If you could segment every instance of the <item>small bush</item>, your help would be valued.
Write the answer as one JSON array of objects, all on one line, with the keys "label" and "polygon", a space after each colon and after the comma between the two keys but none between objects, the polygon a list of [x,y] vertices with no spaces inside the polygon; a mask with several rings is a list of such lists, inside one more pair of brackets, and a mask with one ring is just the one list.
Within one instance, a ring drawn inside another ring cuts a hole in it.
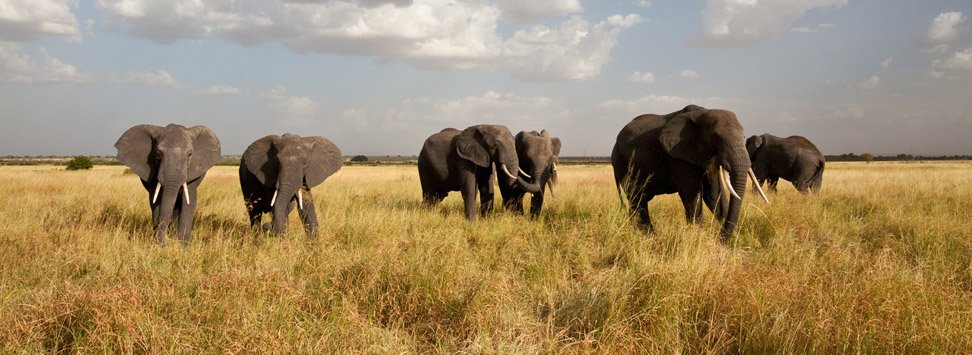
[{"label": "small bush", "polygon": [[367,162],[368,160],[368,158],[366,156],[362,155],[358,155],[353,157],[352,157],[350,161],[353,162]]},{"label": "small bush", "polygon": [[72,160],[68,162],[65,169],[71,171],[76,170],[88,170],[93,167],[93,163],[88,157],[84,156],[75,156]]}]

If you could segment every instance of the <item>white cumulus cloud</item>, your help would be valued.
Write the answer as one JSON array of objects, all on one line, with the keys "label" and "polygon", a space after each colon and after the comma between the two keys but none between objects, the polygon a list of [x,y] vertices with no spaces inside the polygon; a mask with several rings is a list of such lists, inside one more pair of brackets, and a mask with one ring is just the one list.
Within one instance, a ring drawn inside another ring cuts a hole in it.
[{"label": "white cumulus cloud", "polygon": [[530,1],[516,0],[498,0],[498,6],[504,17],[516,22],[534,23],[546,17],[559,16],[581,13],[583,10],[579,0],[534,0]]},{"label": "white cumulus cloud", "polygon": [[236,87],[228,85],[211,85],[201,92],[205,95],[215,96],[242,95],[242,90]]},{"label": "white cumulus cloud", "polygon": [[70,10],[71,6],[77,6],[77,0],[0,0],[0,41],[22,42],[34,40],[44,35],[48,35],[65,37],[75,41],[81,41],[81,35],[78,22]]},{"label": "white cumulus cloud", "polygon": [[342,114],[343,120],[360,129],[402,130],[408,134],[414,134],[417,141],[421,141],[431,132],[436,132],[449,126],[460,129],[479,123],[491,123],[508,125],[541,127],[542,122],[549,122],[550,118],[562,117],[569,114],[549,97],[537,96],[523,96],[512,93],[502,93],[488,90],[485,94],[451,99],[422,97],[405,99],[393,106],[372,111],[356,108],[345,110]]},{"label": "white cumulus cloud", "polygon": [[958,38],[960,32],[959,27],[967,18],[960,12],[944,12],[935,17],[930,24],[926,34],[926,39],[931,46],[937,51],[944,51],[948,48],[947,44]]},{"label": "white cumulus cloud", "polygon": [[[693,45],[703,47],[740,47],[747,46],[775,38],[808,11],[815,9],[833,9],[838,8],[846,4],[847,0],[798,0],[776,1],[738,0],[707,0],[706,5],[702,12],[703,28],[689,43]],[[807,27],[799,27],[794,31],[801,32],[810,32],[815,30]]]},{"label": "white cumulus cloud", "polygon": [[0,44],[0,83],[27,84],[72,83],[81,83],[91,81],[93,76],[85,72],[79,70],[74,66],[63,62],[59,59],[50,57],[43,48],[39,52],[39,58],[35,59],[28,55],[19,53],[19,46],[10,44]]},{"label": "white cumulus cloud", "polygon": [[651,72],[647,72],[643,73],[640,71],[636,71],[629,75],[626,80],[628,82],[635,83],[650,84],[654,82],[654,76]]},{"label": "white cumulus cloud", "polygon": [[881,62],[881,67],[884,69],[889,69],[893,62],[893,58],[890,57]]},{"label": "white cumulus cloud", "polygon": [[294,96],[290,95],[287,88],[283,86],[277,86],[269,90],[262,98],[269,102],[276,108],[285,114],[285,120],[292,124],[306,123],[314,118],[322,106],[310,98],[305,96]]},{"label": "white cumulus cloud", "polygon": [[[614,15],[594,24],[577,15],[584,10],[578,0],[508,1],[476,1],[428,0],[400,1],[280,1],[192,0],[156,1],[152,0],[98,0],[97,4],[108,16],[110,21],[125,22],[131,35],[163,43],[213,36],[245,45],[253,45],[274,41],[279,42],[295,51],[367,56],[385,60],[402,61],[418,67],[449,70],[464,69],[500,70],[519,78],[540,80],[585,79],[596,75],[607,61],[621,31],[641,21],[638,15]],[[525,21],[572,14],[557,26],[539,24],[513,30],[508,37],[500,33],[498,26],[503,19],[514,18]]]},{"label": "white cumulus cloud", "polygon": [[866,90],[874,89],[879,85],[880,79],[877,75],[873,75],[868,79],[866,80],[859,83],[858,82],[858,86],[862,89],[868,89]]},{"label": "white cumulus cloud", "polygon": [[680,74],[681,77],[689,79],[694,79],[699,77],[699,75],[696,71],[688,69],[684,69]]},{"label": "white cumulus cloud", "polygon": [[972,47],[971,47],[959,52],[956,52],[950,57],[940,62],[940,67],[945,69],[961,71],[972,71]]},{"label": "white cumulus cloud", "polygon": [[159,70],[155,72],[147,71],[129,71],[124,75],[114,74],[113,79],[118,83],[130,85],[155,86],[178,90],[185,89],[185,86],[176,80],[165,70]]}]

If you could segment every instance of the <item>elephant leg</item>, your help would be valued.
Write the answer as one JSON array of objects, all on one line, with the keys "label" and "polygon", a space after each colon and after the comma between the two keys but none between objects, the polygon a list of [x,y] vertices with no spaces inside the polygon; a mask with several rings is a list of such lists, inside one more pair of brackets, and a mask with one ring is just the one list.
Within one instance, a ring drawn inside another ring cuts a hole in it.
[{"label": "elephant leg", "polygon": [[640,226],[648,231],[653,234],[654,230],[648,210],[648,202],[651,200],[652,196],[648,196],[647,198],[639,199],[639,203],[637,204],[635,208],[639,218],[639,222]]},{"label": "elephant leg", "polygon": [[423,192],[423,201],[425,206],[429,207],[433,207],[442,201],[447,196],[447,192],[430,191],[428,192]]},{"label": "elephant leg", "polygon": [[[197,205],[197,189],[202,179],[199,179],[190,184],[187,184],[189,197],[188,204],[183,201],[177,201],[178,205],[178,213],[175,214],[177,230],[177,234],[185,246],[190,242],[192,228],[194,223],[194,215]],[[181,198],[185,198],[184,194]]]},{"label": "elephant leg", "polygon": [[771,177],[767,179],[767,186],[770,191],[774,193],[778,192],[777,191],[777,186],[779,178],[777,177]]},{"label": "elephant leg", "polygon": [[701,216],[698,212],[699,206],[699,196],[703,187],[702,179],[706,176],[701,168],[689,164],[673,163],[671,166],[671,173],[681,201],[684,208],[687,223],[701,223]]},{"label": "elephant leg", "polygon": [[262,214],[257,208],[253,207],[247,207],[247,211],[250,223],[250,227],[254,229],[258,228],[262,221]]},{"label": "elephant leg", "polygon": [[467,221],[475,222],[477,217],[476,204],[476,199],[477,187],[475,174],[471,170],[473,169],[465,169],[460,173],[461,185],[461,192],[464,204],[464,210]]},{"label": "elephant leg", "polygon": [[492,182],[492,171],[488,173],[483,173],[477,174],[476,182],[480,197],[480,214],[484,216],[492,211],[494,200],[494,188]]},{"label": "elephant leg", "polygon": [[[715,215],[716,219],[720,221],[724,220],[728,208],[729,200],[722,198],[722,188],[716,179],[704,178],[702,181],[702,201],[709,210]],[[700,219],[701,217],[701,213],[699,213]]]},{"label": "elephant leg", "polygon": [[[530,213],[531,217],[535,218],[539,217],[541,211],[543,206],[544,198],[544,192],[539,192],[531,195],[531,202]],[[522,200],[520,207],[522,211]]]},{"label": "elephant leg", "polygon": [[189,205],[181,206],[176,217],[177,234],[184,245],[188,245],[191,237],[191,233],[194,221],[194,213],[197,205],[194,202]]},{"label": "elephant leg", "polygon": [[303,208],[298,208],[298,213],[308,237],[316,240],[318,225],[315,208],[310,190],[308,190],[303,193]]}]

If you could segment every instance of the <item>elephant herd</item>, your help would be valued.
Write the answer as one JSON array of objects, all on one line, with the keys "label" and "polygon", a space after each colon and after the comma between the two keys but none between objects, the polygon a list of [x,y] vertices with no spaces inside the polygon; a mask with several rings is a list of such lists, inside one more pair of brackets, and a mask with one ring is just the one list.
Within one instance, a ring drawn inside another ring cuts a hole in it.
[{"label": "elephant herd", "polygon": [[[722,222],[720,235],[725,239],[731,236],[738,220],[748,179],[754,180],[754,189],[768,202],[760,186],[767,181],[772,192],[780,178],[790,181],[802,193],[820,191],[825,158],[811,141],[799,136],[782,138],[767,134],[743,139],[743,128],[732,111],[690,105],[666,115],[647,114],[636,117],[619,132],[611,156],[615,184],[622,202],[626,200],[642,226],[651,231],[653,227],[647,205],[655,195],[677,193],[685,209],[688,223],[701,223],[703,204]],[[553,196],[562,141],[546,131],[521,131],[514,137],[506,126],[483,124],[460,130],[447,128],[426,138],[418,158],[418,170],[424,204],[430,207],[439,203],[452,191],[460,191],[464,204],[465,217],[471,221],[492,211],[495,193],[493,179],[494,174],[505,209],[521,214],[525,212],[523,201],[526,194],[531,193],[530,215],[535,218],[541,213],[546,190]],[[183,244],[189,242],[197,200],[197,190],[207,171],[220,160],[221,150],[218,138],[205,126],[186,127],[173,124],[163,127],[143,124],[131,127],[116,141],[117,159],[137,174],[148,193],[154,233],[159,243],[164,244],[166,233],[172,224]],[[341,169],[343,158],[340,149],[323,136],[267,135],[251,143],[242,155],[239,170],[240,185],[251,228],[278,233],[286,232],[288,215],[296,208],[308,237],[316,238],[318,222],[310,190]],[[272,223],[262,223],[263,213],[271,213]]]}]

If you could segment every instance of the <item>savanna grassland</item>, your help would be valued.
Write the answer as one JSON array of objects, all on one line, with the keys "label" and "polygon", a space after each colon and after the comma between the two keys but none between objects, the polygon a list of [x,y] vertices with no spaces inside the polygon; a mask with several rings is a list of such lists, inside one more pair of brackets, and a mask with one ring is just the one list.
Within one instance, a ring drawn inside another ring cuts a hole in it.
[{"label": "savanna grassland", "polygon": [[68,172],[54,166],[0,167],[0,352],[80,351],[85,352],[459,352],[480,353],[595,352],[618,353],[726,352],[771,353],[781,352],[954,353],[972,350],[972,163],[832,163],[827,166],[822,194],[804,197],[783,181],[768,205],[748,193],[736,237],[727,245],[718,240],[718,225],[706,211],[706,226],[689,226],[674,194],[654,199],[650,210],[658,232],[645,235],[620,208],[609,166],[562,166],[556,193],[539,221],[499,211],[473,225],[462,219],[461,198],[455,192],[434,210],[422,208],[415,166],[347,166],[313,190],[321,224],[319,240],[308,241],[293,213],[288,236],[269,236],[248,230],[235,167],[214,167],[201,185],[193,240],[187,248],[174,241],[160,248],[151,233],[147,194],[132,174],[123,174],[124,167],[97,167],[92,171]]}]

